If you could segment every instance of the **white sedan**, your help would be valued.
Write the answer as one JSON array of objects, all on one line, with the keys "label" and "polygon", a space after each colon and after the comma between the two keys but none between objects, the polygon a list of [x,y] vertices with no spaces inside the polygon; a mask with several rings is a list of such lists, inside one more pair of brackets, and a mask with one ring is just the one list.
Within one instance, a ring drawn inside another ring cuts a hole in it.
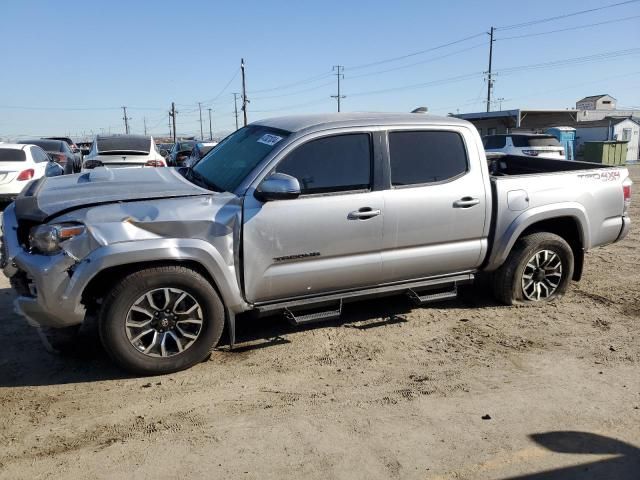
[{"label": "white sedan", "polygon": [[37,146],[20,144],[2,143],[0,146],[0,200],[5,201],[14,199],[31,180],[38,179],[45,176],[48,167],[51,162],[49,157],[43,149]]},{"label": "white sedan", "polygon": [[515,133],[513,134],[504,134],[490,135],[483,137],[483,144],[486,152],[500,152],[509,155],[550,158],[564,160],[566,158],[563,146],[554,136],[550,135],[536,134]]},{"label": "white sedan", "polygon": [[97,136],[92,146],[90,153],[84,157],[82,171],[90,170],[94,168],[103,166],[112,168],[135,167],[166,167],[166,161],[158,151],[152,136],[132,135],[123,135]]}]

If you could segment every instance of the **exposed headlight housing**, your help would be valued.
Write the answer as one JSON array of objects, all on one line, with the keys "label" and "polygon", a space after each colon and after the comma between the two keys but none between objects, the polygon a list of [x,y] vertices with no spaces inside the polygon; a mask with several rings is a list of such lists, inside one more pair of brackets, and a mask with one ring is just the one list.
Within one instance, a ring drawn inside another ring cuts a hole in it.
[{"label": "exposed headlight housing", "polygon": [[61,224],[43,225],[37,226],[31,229],[29,237],[30,247],[34,250],[46,254],[52,254],[61,251],[60,244],[61,243],[85,232],[85,225],[69,223],[63,223]]}]

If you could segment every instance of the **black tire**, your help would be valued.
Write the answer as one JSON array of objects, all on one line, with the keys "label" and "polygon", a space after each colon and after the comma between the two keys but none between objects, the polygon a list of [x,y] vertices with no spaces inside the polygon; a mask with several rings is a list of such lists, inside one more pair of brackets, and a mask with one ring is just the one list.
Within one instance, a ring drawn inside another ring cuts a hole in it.
[{"label": "black tire", "polygon": [[[522,237],[517,241],[503,265],[493,273],[493,291],[497,300],[507,305],[522,304],[533,304],[551,301],[561,298],[566,291],[573,275],[574,265],[574,258],[572,250],[568,243],[560,236],[546,232],[539,232]],[[524,271],[530,259],[543,250],[547,250],[556,254],[560,259],[562,268],[560,281],[554,291],[546,297],[539,300],[530,300],[525,294],[522,281]]]},{"label": "black tire", "polygon": [[[144,269],[128,275],[118,282],[104,300],[99,323],[99,334],[105,349],[111,358],[122,368],[135,374],[148,375],[157,375],[170,373],[186,369],[206,359],[221,337],[224,325],[224,308],[219,296],[211,284],[201,275],[192,269],[180,266],[164,266]],[[163,288],[176,288],[186,292],[198,302],[202,310],[202,326],[196,340],[185,350],[167,357],[152,357],[135,348],[127,335],[126,320],[130,309],[136,300],[149,291]]]}]

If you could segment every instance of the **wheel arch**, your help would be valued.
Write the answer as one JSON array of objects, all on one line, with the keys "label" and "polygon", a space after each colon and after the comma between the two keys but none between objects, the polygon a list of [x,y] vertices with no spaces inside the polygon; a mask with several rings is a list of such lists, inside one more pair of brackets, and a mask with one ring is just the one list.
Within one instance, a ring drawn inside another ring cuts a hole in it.
[{"label": "wheel arch", "polygon": [[574,258],[574,269],[573,280],[579,281],[582,274],[584,262],[584,253],[590,244],[589,225],[586,213],[581,206],[566,206],[561,208],[551,205],[546,208],[529,210],[518,217],[511,223],[502,236],[501,240],[496,239],[490,258],[485,269],[491,271],[497,269],[504,263],[517,241],[521,238],[532,233],[541,232],[547,232],[555,234],[563,238],[571,247]]}]

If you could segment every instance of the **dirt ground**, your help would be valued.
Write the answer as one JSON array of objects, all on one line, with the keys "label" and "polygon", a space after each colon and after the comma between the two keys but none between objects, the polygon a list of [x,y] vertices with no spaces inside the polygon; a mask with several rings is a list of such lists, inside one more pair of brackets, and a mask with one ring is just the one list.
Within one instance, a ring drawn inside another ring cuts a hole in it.
[{"label": "dirt ground", "polygon": [[[281,317],[240,321],[239,330],[240,347],[235,351],[217,350],[210,360],[179,374],[150,378],[130,378],[112,366],[99,347],[78,358],[62,358],[45,352],[35,331],[11,311],[12,294],[4,277],[0,281],[0,479],[74,478],[186,478],[489,479],[640,478],[640,196],[637,192],[631,215],[636,224],[625,241],[588,253],[584,278],[559,303],[538,307],[503,307],[494,302],[480,285],[467,290],[460,299],[426,308],[413,308],[401,297],[350,304],[341,321],[304,329],[291,328]],[[636,184],[640,187],[640,167],[631,168]]]}]

